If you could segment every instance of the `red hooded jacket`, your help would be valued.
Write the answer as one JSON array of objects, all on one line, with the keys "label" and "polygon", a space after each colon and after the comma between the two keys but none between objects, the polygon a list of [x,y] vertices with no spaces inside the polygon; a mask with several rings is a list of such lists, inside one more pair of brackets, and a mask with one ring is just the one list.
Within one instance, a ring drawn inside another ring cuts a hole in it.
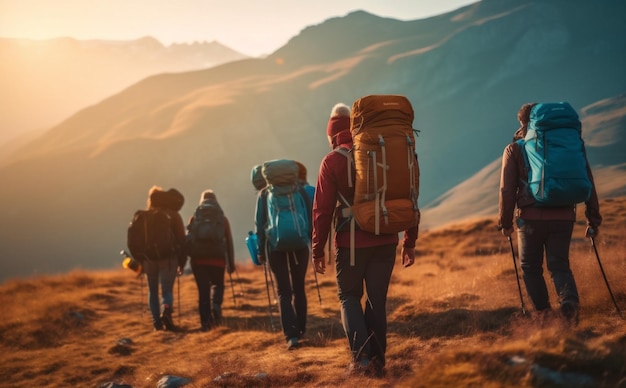
[{"label": "red hooded jacket", "polygon": [[[313,207],[313,221],[312,254],[314,259],[325,257],[325,246],[332,228],[333,219],[338,202],[340,193],[350,202],[354,196],[354,187],[348,187],[348,170],[351,166],[346,156],[332,150],[322,160],[318,176],[316,191]],[[399,243],[398,234],[383,234],[377,235],[357,228],[355,232],[355,248],[364,248]],[[350,126],[349,118],[341,117],[333,117],[328,125],[342,125],[346,128],[337,132],[332,138],[332,144],[334,148],[340,147],[348,150],[352,148],[352,138],[349,130]],[[335,247],[350,248],[350,231],[336,231],[335,236]],[[414,248],[418,233],[417,226],[404,232],[403,247],[408,248]]]}]

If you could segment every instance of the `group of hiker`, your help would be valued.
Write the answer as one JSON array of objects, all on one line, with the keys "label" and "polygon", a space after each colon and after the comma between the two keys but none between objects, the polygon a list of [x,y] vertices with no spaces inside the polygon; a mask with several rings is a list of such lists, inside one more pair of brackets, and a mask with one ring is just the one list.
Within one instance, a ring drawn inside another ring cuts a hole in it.
[{"label": "group of hiker", "polygon": [[[253,263],[264,266],[267,286],[267,267],[276,281],[282,331],[288,350],[297,349],[306,332],[307,312],[305,277],[310,259],[316,273],[324,275],[333,258],[343,327],[351,351],[350,370],[372,376],[384,376],[387,335],[386,301],[401,233],[401,266],[408,267],[414,264],[420,214],[418,205],[419,187],[419,165],[415,147],[414,113],[408,98],[396,95],[372,95],[359,98],[350,106],[339,102],[332,108],[326,131],[330,151],[322,158],[315,187],[308,184],[304,165],[293,160],[281,159],[267,161],[252,168],[252,182],[258,191],[255,213],[255,228],[247,241]],[[569,247],[578,203],[586,204],[587,236],[595,237],[602,220],[592,175],[585,153],[578,116],[568,103],[523,104],[518,113],[520,127],[515,133],[513,142],[506,146],[502,160],[498,225],[509,242],[516,222],[523,280],[536,311],[541,315],[552,312],[543,275],[543,252],[558,296],[561,316],[572,324],[578,323],[579,297],[569,262]],[[225,272],[235,271],[233,240],[230,225],[212,189],[201,193],[200,203],[185,227],[180,213],[185,198],[175,189],[164,190],[156,186],[150,189],[147,209],[136,212],[128,232],[128,246],[133,257],[140,262],[148,280],[150,309],[155,330],[172,330],[173,284],[189,259],[198,289],[198,311],[203,332],[221,323]],[[332,238],[335,251],[325,249]]]},{"label": "group of hiker", "polygon": [[[146,275],[148,286],[148,303],[152,317],[154,330],[176,330],[172,317],[173,309],[173,290],[176,277],[181,275],[190,256],[190,264],[198,289],[198,309],[202,332],[222,322],[222,304],[224,296],[224,272],[233,273],[235,269],[234,256],[234,247],[230,224],[217,200],[215,193],[211,189],[201,192],[200,203],[189,220],[186,227],[179,212],[184,204],[184,196],[177,190],[173,188],[166,191],[156,185],[149,190],[146,210],[138,210],[134,215],[128,230],[127,244],[133,259],[137,262],[135,270]],[[159,301],[159,287],[161,291],[161,298]]]}]

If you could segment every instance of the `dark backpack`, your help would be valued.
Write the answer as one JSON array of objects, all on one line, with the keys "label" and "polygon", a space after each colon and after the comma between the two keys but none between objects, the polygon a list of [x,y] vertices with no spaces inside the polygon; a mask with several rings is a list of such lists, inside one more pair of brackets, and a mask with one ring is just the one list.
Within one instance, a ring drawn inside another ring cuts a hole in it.
[{"label": "dark backpack", "polygon": [[217,202],[209,200],[206,200],[195,209],[193,220],[188,224],[187,243],[188,255],[194,258],[226,258],[226,252],[225,222],[223,211]]},{"label": "dark backpack", "polygon": [[535,206],[550,206],[554,207],[571,206],[588,200],[592,190],[592,184],[587,172],[587,163],[584,144],[581,135],[581,124],[575,110],[566,101],[557,103],[543,103],[535,105],[531,111],[527,134],[525,138],[517,141],[522,151],[528,174],[528,186],[532,196],[536,201]]},{"label": "dark backpack", "polygon": [[166,210],[158,208],[153,208],[146,210],[139,210],[135,212],[127,231],[127,245],[132,257],[141,262],[148,261],[155,261],[175,256],[177,249],[171,217]]}]

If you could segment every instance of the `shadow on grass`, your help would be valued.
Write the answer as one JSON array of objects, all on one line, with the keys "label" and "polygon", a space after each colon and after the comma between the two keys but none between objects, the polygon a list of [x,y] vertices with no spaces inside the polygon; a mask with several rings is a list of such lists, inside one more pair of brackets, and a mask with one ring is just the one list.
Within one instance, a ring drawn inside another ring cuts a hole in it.
[{"label": "shadow on grass", "polygon": [[474,310],[462,308],[454,308],[439,312],[426,312],[420,313],[416,311],[412,314],[405,311],[403,314],[398,314],[396,319],[389,324],[389,330],[407,336],[416,336],[427,339],[439,337],[472,336],[478,333],[499,332],[508,328],[510,321],[518,316],[519,309],[511,307],[505,307],[493,310]]}]

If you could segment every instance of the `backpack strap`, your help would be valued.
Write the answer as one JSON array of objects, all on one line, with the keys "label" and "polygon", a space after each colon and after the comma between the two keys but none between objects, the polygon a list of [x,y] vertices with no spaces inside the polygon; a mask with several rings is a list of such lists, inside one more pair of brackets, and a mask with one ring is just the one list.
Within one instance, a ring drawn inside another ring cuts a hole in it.
[{"label": "backpack strap", "polygon": [[332,151],[338,153],[344,156],[348,159],[349,163],[347,165],[348,187],[351,188],[353,187],[352,169],[354,165],[354,159],[353,159],[351,151],[346,148],[342,147],[337,147]]},{"label": "backpack strap", "polygon": [[[350,220],[350,266],[355,266],[355,237],[356,223],[354,218],[352,214],[352,205],[345,197],[342,193],[338,191],[339,201],[349,212],[348,216]],[[353,188],[352,170],[354,166],[354,160],[351,151],[346,148],[342,147],[336,147],[333,151],[338,153],[344,156],[348,159],[347,167],[348,183],[348,187]],[[329,243],[329,262],[330,260],[330,242]],[[330,235],[328,240],[330,241]]]},{"label": "backpack strap", "polygon": [[525,140],[523,137],[522,139],[518,139],[515,143],[519,146],[524,162],[524,163],[527,173],[530,173],[530,164],[528,158],[528,156],[525,149]]},{"label": "backpack strap", "polygon": [[415,171],[418,167],[417,157],[415,153],[415,143],[413,137],[407,135],[406,139],[407,141],[407,161],[410,177],[410,190],[411,198],[414,203],[414,208],[418,209],[417,199],[419,195],[418,188],[418,183],[416,180],[416,176]]},{"label": "backpack strap", "polygon": [[351,206],[347,199],[339,191],[338,193],[339,197],[339,201],[349,210],[350,214],[349,213],[350,221],[350,266],[355,266],[355,230],[356,228],[355,219],[352,214]]}]

